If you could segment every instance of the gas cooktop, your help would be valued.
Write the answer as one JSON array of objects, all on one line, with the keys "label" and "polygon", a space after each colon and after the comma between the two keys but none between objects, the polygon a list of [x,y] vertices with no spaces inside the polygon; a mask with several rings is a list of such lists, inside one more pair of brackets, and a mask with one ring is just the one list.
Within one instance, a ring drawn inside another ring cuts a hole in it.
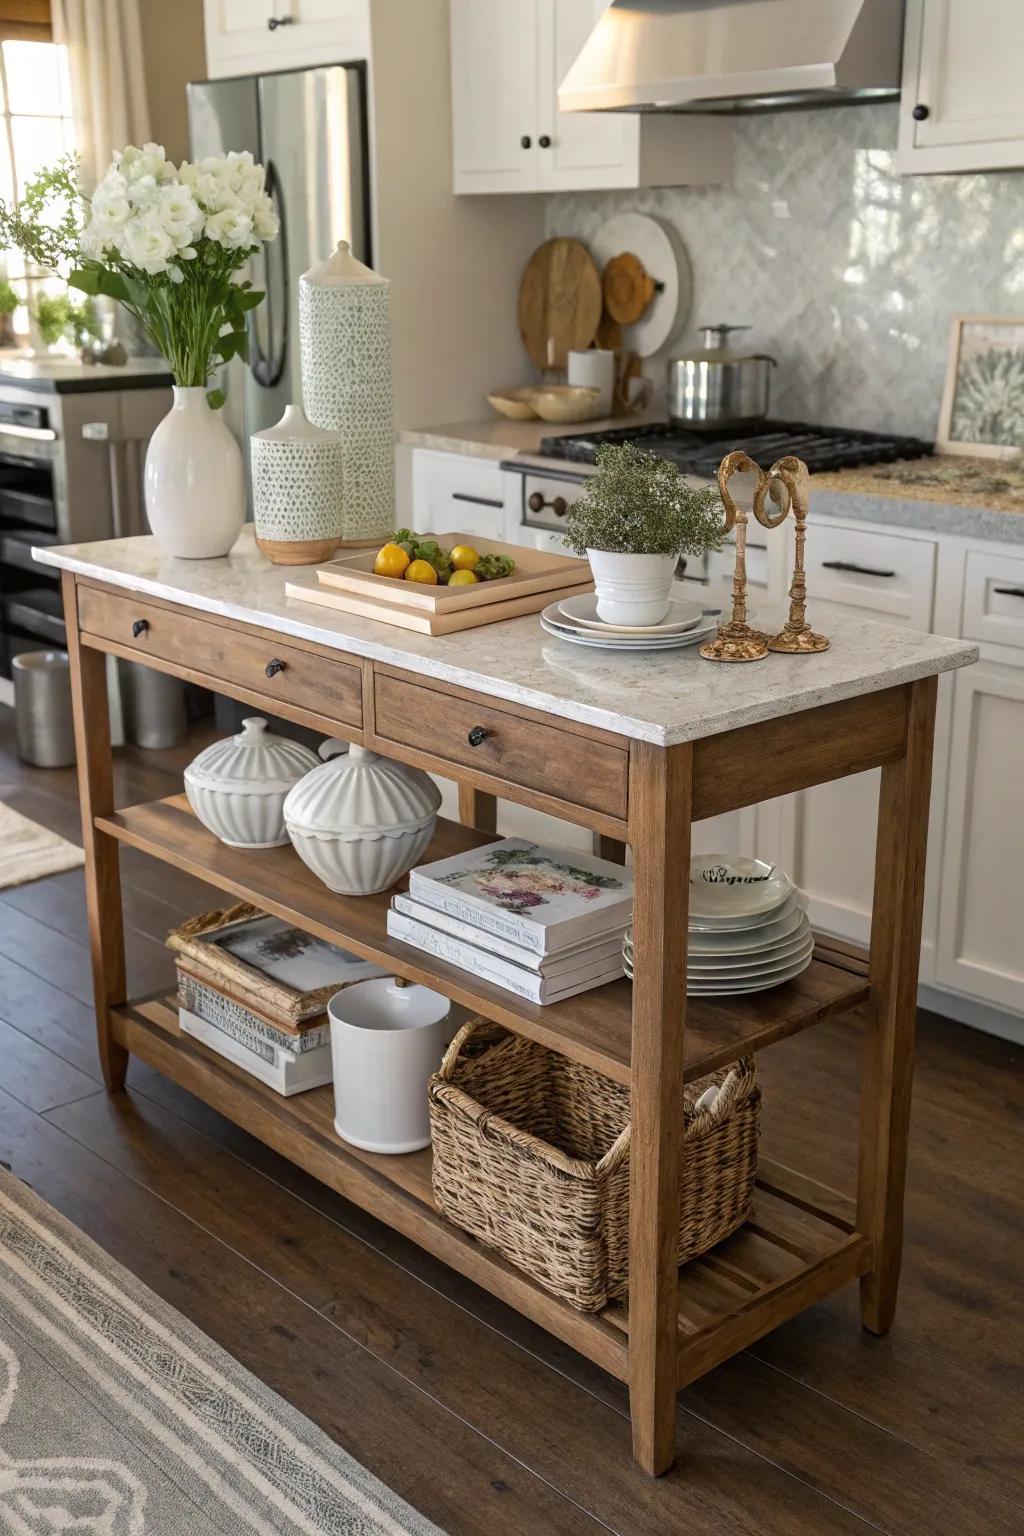
[{"label": "gas cooktop", "polygon": [[897,460],[926,457],[933,453],[935,445],[912,437],[766,420],[743,429],[721,428],[698,432],[665,424],[626,426],[597,432],[548,437],[540,441],[541,456],[577,463],[594,464],[600,445],[631,442],[671,461],[683,472],[712,479],[723,456],[741,448],[765,469],[782,456],[794,455],[806,463],[810,472],[833,470]]}]

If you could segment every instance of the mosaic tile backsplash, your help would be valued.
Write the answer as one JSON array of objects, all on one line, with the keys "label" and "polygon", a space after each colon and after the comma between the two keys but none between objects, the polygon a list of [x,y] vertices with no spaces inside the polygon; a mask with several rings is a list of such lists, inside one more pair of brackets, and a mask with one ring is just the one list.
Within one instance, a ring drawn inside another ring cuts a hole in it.
[{"label": "mosaic tile backsplash", "polygon": [[[780,417],[932,437],[935,433],[947,361],[950,319],[954,313],[1024,314],[1024,173],[1000,172],[954,176],[898,176],[893,168],[898,107],[890,103],[737,119],[735,183],[727,188],[560,194],[549,198],[547,234],[574,235],[586,241],[611,214],[631,209],[655,214],[677,228],[694,268],[694,307],[683,338],[694,341],[696,324],[723,321],[753,325],[743,343],[777,357],[771,411]],[[655,357],[645,369],[661,384],[664,365]]]}]

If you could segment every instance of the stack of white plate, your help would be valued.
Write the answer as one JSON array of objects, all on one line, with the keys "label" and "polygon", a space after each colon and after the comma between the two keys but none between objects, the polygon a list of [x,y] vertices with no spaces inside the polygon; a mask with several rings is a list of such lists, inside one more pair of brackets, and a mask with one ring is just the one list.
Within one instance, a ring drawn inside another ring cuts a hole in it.
[{"label": "stack of white plate", "polygon": [[613,625],[597,617],[597,599],[595,594],[578,594],[551,603],[541,613],[540,622],[546,633],[569,642],[600,649],[633,650],[669,649],[698,645],[716,631],[720,610],[707,610],[698,603],[672,597],[666,618],[658,625],[638,626]]},{"label": "stack of white plate", "polygon": [[[810,924],[787,874],[760,861],[735,855],[702,855],[691,860],[687,987],[688,995],[727,995],[760,991],[795,978],[811,963],[814,942]],[[633,977],[632,931],[628,930],[624,945],[624,964],[628,976]]]}]

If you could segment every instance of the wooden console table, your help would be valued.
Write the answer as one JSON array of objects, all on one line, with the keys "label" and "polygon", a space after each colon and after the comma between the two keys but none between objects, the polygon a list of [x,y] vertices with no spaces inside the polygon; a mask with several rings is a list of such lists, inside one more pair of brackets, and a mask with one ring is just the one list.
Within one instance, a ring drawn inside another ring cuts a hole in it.
[{"label": "wooden console table", "polygon": [[[677,1389],[857,1276],[864,1326],[883,1333],[892,1321],[898,1280],[936,674],[974,661],[976,647],[843,618],[831,627],[834,649],[819,658],[774,656],[751,667],[713,666],[690,651],[607,657],[548,640],[529,617],[434,640],[286,600],[283,574],[259,557],[247,531],[227,561],[162,561],[151,538],[37,551],[37,557],[62,568],[72,673],[99,1049],[108,1089],[122,1090],[131,1051],[274,1148],[629,1384],[635,1460],[654,1475],[675,1459]],[[632,1114],[630,1301],[593,1316],[574,1311],[441,1217],[432,1207],[429,1151],[395,1158],[363,1153],[336,1138],[330,1088],[284,1099],[179,1031],[174,996],[128,1000],[118,861],[125,843],[365,957],[631,1086]],[[635,864],[635,987],[624,980],[547,1007],[534,1005],[386,936],[387,895],[354,899],[331,894],[288,848],[249,852],[223,846],[194,819],[183,795],[120,809],[114,805],[105,679],[106,655],[131,659],[447,777],[459,784],[461,825],[441,820],[426,861],[482,844],[494,832],[496,796],[537,808],[593,830],[607,854],[630,844]],[[871,951],[867,967],[824,945],[800,978],[753,997],[686,999],[686,948],[690,822],[880,765],[882,771]],[[673,1252],[682,1153],[682,1082],[865,1001],[870,1000],[856,1204],[795,1171],[761,1161],[752,1219],[710,1257],[677,1268]]]}]

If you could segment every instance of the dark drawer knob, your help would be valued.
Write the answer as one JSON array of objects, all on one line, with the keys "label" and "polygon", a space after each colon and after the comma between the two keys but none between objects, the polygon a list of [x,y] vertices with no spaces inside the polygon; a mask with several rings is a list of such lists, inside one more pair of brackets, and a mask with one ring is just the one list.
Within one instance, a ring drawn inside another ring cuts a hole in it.
[{"label": "dark drawer knob", "polygon": [[269,17],[267,24],[269,30],[274,31],[280,27],[285,26],[290,26],[293,22],[293,18],[290,15],[281,17]]},{"label": "dark drawer knob", "polygon": [[911,115],[914,120],[920,122],[927,120],[930,114],[930,109],[926,104],[918,103],[912,109]]},{"label": "dark drawer knob", "polygon": [[550,136],[546,134],[542,134],[538,141],[539,145],[542,149],[546,149],[550,148],[552,144],[552,140]]},{"label": "dark drawer knob", "polygon": [[568,504],[563,496],[556,496],[548,502],[540,492],[534,492],[529,496],[527,505],[532,512],[538,513],[548,507],[559,517],[564,516],[568,509]]},{"label": "dark drawer knob", "polygon": [[530,135],[523,135],[520,140],[521,149],[528,150],[531,146],[532,141]]},{"label": "dark drawer knob", "polygon": [[267,663],[265,671],[267,677],[272,678],[285,670],[286,664],[282,659],[274,658]]},{"label": "dark drawer knob", "polygon": [[134,621],[132,625],[132,634],[133,638],[138,638],[149,629],[149,621],[141,618]]},{"label": "dark drawer knob", "polygon": [[476,747],[481,745],[488,738],[488,731],[483,727],[478,725],[473,727],[469,730],[467,738],[469,745]]}]

